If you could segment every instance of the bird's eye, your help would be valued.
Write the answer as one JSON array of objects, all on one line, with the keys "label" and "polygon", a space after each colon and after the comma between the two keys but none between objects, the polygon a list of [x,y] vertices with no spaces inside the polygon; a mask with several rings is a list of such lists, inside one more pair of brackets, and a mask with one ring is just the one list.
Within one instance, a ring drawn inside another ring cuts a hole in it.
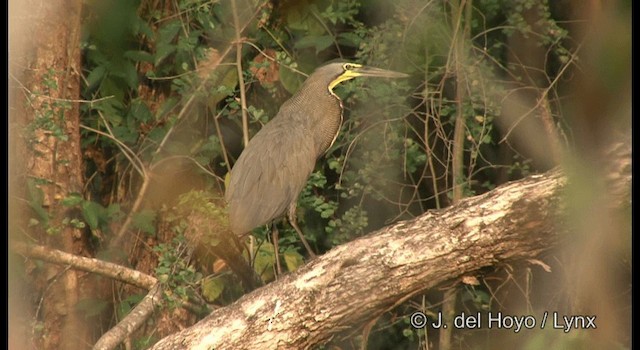
[{"label": "bird's eye", "polygon": [[345,71],[348,71],[353,69],[356,67],[352,64],[349,63],[345,63],[343,67]]}]

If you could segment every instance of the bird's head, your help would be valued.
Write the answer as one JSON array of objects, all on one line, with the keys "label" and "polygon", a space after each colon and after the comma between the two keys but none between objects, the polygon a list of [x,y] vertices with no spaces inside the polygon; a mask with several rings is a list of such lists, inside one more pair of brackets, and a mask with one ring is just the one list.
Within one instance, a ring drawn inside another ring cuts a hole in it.
[{"label": "bird's head", "polygon": [[408,75],[403,73],[366,66],[359,64],[347,62],[336,62],[325,65],[319,68],[310,76],[319,75],[331,77],[330,83],[328,85],[328,89],[332,92],[335,87],[342,82],[359,77],[397,78],[409,77]]}]

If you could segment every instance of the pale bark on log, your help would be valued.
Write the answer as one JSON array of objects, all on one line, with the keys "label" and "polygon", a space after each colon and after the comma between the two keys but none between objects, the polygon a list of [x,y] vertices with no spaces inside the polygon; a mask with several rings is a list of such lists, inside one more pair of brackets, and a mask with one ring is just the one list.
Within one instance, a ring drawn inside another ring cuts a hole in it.
[{"label": "pale bark on log", "polygon": [[[555,246],[568,229],[562,222],[566,212],[562,194],[568,179],[557,169],[542,175],[536,175],[502,186],[483,195],[465,199],[458,204],[445,210],[428,212],[415,219],[397,223],[349,243],[339,246],[280,280],[245,296],[228,307],[219,309],[195,325],[161,340],[151,349],[303,349],[327,342],[335,333],[360,324],[365,320],[372,319],[415,295],[446,281],[458,279],[485,267],[536,257],[542,252]],[[631,183],[630,142],[624,141],[615,145],[609,152],[614,160],[607,165],[607,180],[612,196],[611,206],[629,205],[628,198]]]},{"label": "pale bark on log", "polygon": [[[194,326],[167,337],[157,343],[152,349],[304,349],[327,342],[336,333],[358,325],[441,283],[470,275],[482,268],[519,260],[534,259],[542,252],[555,246],[568,229],[562,222],[566,212],[562,194],[568,180],[559,169],[533,176],[507,184],[480,196],[468,198],[445,210],[430,211],[415,219],[397,223],[349,243],[337,247],[293,273],[242,298],[230,306],[217,310]],[[618,201],[612,205],[627,205],[631,180],[629,143],[623,143],[623,151],[611,170],[616,173],[608,178],[612,189],[619,188],[623,191],[612,191]]]}]

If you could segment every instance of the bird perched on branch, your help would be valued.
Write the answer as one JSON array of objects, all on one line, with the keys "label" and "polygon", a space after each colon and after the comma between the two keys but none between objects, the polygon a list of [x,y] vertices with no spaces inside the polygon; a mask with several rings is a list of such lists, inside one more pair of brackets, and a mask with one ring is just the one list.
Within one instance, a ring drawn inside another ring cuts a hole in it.
[{"label": "bird perched on branch", "polygon": [[[225,195],[228,205],[231,229],[235,234],[242,235],[247,233],[258,226],[270,223],[286,214],[310,255],[315,256],[296,222],[296,206],[298,198],[315,166],[316,160],[328,150],[337,138],[343,118],[343,107],[340,98],[332,91],[339,83],[359,77],[399,78],[408,76],[406,74],[350,63],[339,62],[327,64],[315,70],[306,80],[297,93],[284,103],[275,117],[262,128],[250,141],[231,170],[229,183]],[[274,245],[277,255],[277,230],[274,230]]]}]

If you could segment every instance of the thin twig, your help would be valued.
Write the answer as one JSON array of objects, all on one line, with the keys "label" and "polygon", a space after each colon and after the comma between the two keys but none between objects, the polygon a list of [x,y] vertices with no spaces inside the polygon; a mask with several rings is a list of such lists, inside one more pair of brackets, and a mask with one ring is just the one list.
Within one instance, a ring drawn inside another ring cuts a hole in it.
[{"label": "thin twig", "polygon": [[[218,137],[226,168],[227,168],[227,173],[231,173],[231,166],[227,152],[226,147],[224,143],[224,139],[222,133],[218,119],[222,112],[221,110],[213,119],[215,125],[216,133]],[[224,179],[223,182],[224,184]]]},{"label": "thin twig", "polygon": [[239,21],[236,4],[236,0],[232,0],[231,2],[233,17],[236,40],[235,44],[236,46],[236,66],[238,78],[238,83],[240,91],[240,97],[243,132],[243,141],[244,147],[247,147],[249,141],[248,120],[246,100],[246,93],[244,83],[242,64],[242,44],[239,25]]},{"label": "thin twig", "polygon": [[[453,45],[451,52],[453,59],[456,82],[456,100],[457,110],[455,122],[452,149],[452,203],[455,204],[462,200],[464,196],[462,183],[466,180],[464,174],[464,144],[465,124],[466,120],[463,105],[466,89],[466,74],[463,64],[463,58],[465,54],[466,43],[469,36],[469,25],[471,5],[464,0],[460,0],[452,3],[452,12],[454,28]],[[443,313],[443,319],[446,324],[451,324],[456,310],[457,290],[456,284],[444,292],[442,309]],[[452,346],[453,327],[447,329],[444,328],[440,330],[440,349],[445,350],[450,350]],[[463,25],[463,13],[466,7],[466,17]]]},{"label": "thin twig", "polygon": [[194,158],[193,157],[180,155],[175,155],[177,156],[170,156],[162,159],[153,164],[151,169],[154,169],[161,164],[167,161],[174,159],[185,159],[190,161],[194,163],[194,164],[208,175],[215,178],[220,181],[225,181],[221,177],[212,172],[201,164]]},{"label": "thin twig", "polygon": [[[429,71],[429,60],[425,60],[426,64],[425,71],[425,91],[424,95],[425,113],[424,124],[425,122],[424,131],[424,139],[425,151],[427,158],[428,167],[430,172],[431,172],[432,186],[435,193],[434,197],[437,209],[441,209],[440,196],[436,193],[438,193],[438,186],[437,177],[433,161],[433,151],[429,144],[429,108],[429,98],[427,92],[429,87],[428,83],[428,79],[427,75]],[[425,49],[425,57],[428,57],[428,49]]]},{"label": "thin twig", "polygon": [[80,124],[79,127],[90,131],[95,133],[106,137],[115,142],[118,147],[124,155],[130,162],[139,174],[141,177],[145,177],[146,173],[144,165],[142,162],[128,146],[119,140],[111,133],[106,133],[101,131],[82,124]]},{"label": "thin twig", "polygon": [[283,63],[279,61],[275,58],[270,56],[267,54],[256,45],[249,41],[244,40],[243,43],[248,45],[252,47],[258,51],[262,56],[271,61],[278,64],[278,65],[286,68],[307,78],[309,74],[303,72],[289,65]]},{"label": "thin twig", "polygon": [[114,95],[107,96],[91,100],[77,99],[66,99],[51,97],[51,96],[39,93],[35,93],[30,90],[16,77],[10,73],[9,75],[11,79],[18,83],[19,87],[31,95],[44,98],[48,100],[63,102],[78,103],[83,103],[92,104],[114,98]]},{"label": "thin twig", "polygon": [[331,37],[337,51],[339,57],[343,59],[343,55],[340,49],[340,47],[336,39],[334,34],[332,33],[330,29],[322,19],[320,15],[321,14],[318,14],[316,10],[314,10],[312,6],[310,11],[313,16],[320,24]]},{"label": "thin twig", "polygon": [[158,283],[151,288],[143,300],[114,327],[102,335],[100,339],[96,343],[93,348],[95,350],[109,350],[114,349],[145,322],[152,314],[155,308],[160,306],[163,302],[161,285]]},{"label": "thin twig", "polygon": [[571,64],[577,59],[577,54],[580,50],[583,43],[581,42],[576,48],[574,53],[573,53],[568,61],[562,68],[547,88],[543,89],[535,105],[514,122],[513,124],[505,134],[503,138],[498,142],[501,143],[505,142],[513,131],[519,124],[523,120],[528,116],[538,109],[544,101],[546,101],[547,96],[552,89],[557,83]]}]

